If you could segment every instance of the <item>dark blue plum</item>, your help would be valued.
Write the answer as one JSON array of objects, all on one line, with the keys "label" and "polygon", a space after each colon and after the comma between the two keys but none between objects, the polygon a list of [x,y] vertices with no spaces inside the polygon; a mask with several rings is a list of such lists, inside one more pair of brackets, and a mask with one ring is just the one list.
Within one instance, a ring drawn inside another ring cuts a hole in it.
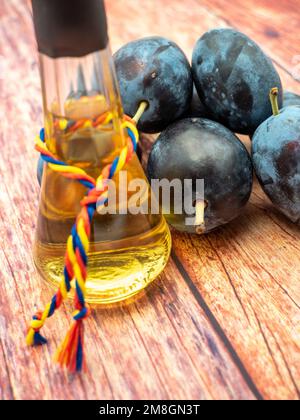
[{"label": "dark blue plum", "polygon": [[294,94],[296,93],[288,92],[284,92],[283,99],[283,107],[292,106],[300,106],[300,95]]},{"label": "dark blue plum", "polygon": [[44,162],[42,158],[40,156],[38,161],[37,168],[37,177],[39,184],[40,186],[42,182],[42,181],[44,166]]},{"label": "dark blue plum", "polygon": [[194,81],[201,100],[211,114],[211,118],[221,123],[233,131],[242,134],[253,134],[257,127],[272,114],[269,98],[270,89],[277,85],[279,89],[279,107],[282,103],[282,88],[280,78],[271,61],[255,43],[245,35],[232,29],[218,29],[207,32],[199,40],[194,48],[192,65]]},{"label": "dark blue plum", "polygon": [[[205,212],[205,228],[203,233],[207,233],[216,228],[229,222],[238,216],[248,201],[252,190],[253,174],[251,159],[245,147],[233,133],[218,123],[206,119],[188,118],[177,122],[170,126],[161,134],[154,145],[149,158],[147,171],[149,179],[167,179],[171,181],[175,179],[192,179],[196,189],[196,179],[203,179],[205,186],[205,200],[207,206]],[[165,213],[165,217],[172,226],[181,231],[195,233],[195,226],[186,226],[185,220],[187,216],[183,209],[183,215],[174,214],[174,203],[171,203],[171,213]],[[193,189],[193,195],[196,199],[197,191]]]},{"label": "dark blue plum", "polygon": [[191,100],[193,83],[190,64],[181,49],[174,43],[165,38],[157,37],[150,37],[128,43],[124,46],[114,55],[114,59],[125,113],[133,117],[141,102],[146,101],[149,105],[138,125],[139,130],[149,133],[156,133],[161,131],[166,128],[169,124],[182,116],[187,110]]},{"label": "dark blue plum", "polygon": [[252,142],[253,148],[252,152],[255,171],[262,187],[276,208],[288,217],[292,222],[299,223],[300,219],[300,106],[290,106],[282,109],[279,115],[272,116],[262,124],[255,133]]}]

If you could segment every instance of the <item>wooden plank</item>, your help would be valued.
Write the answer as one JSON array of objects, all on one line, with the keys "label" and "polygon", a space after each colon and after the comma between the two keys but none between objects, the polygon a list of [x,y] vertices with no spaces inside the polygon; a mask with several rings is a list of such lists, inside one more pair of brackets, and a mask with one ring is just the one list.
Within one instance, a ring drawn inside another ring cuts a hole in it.
[{"label": "wooden plank", "polygon": [[[248,0],[239,0],[226,4],[225,18],[228,25],[233,26],[245,33],[255,40],[258,44],[262,45],[267,54],[280,66],[287,71],[293,78],[300,80],[300,52],[299,48],[300,40],[299,30],[300,24],[300,18],[299,9],[300,5],[298,0],[277,1],[267,0],[261,0],[254,5],[252,1]],[[222,18],[224,17],[224,1],[220,0],[202,0],[201,4],[206,7],[210,12],[215,13]],[[300,92],[300,85],[295,85],[298,94]]]},{"label": "wooden plank", "polygon": [[[6,345],[7,335],[7,320],[3,313],[0,317],[0,400],[9,400],[14,398],[13,389],[10,377],[9,364],[9,360],[5,358],[4,347]],[[1,308],[4,308],[6,304],[6,296],[2,294],[0,296],[0,302]],[[0,262],[5,261],[2,254],[2,250],[0,248]],[[1,266],[3,267],[3,263]]]},{"label": "wooden plank", "polygon": [[203,238],[174,234],[174,250],[189,277],[197,287],[198,291],[213,312],[258,386],[266,398],[299,398],[300,363],[299,352],[299,322],[300,316],[299,305],[300,299],[298,281],[300,272],[299,265],[299,239],[286,234],[279,225],[270,223],[270,219],[252,201],[247,210],[239,219],[215,233]]},{"label": "wooden plank", "polygon": [[[173,231],[173,252],[176,263],[195,296],[201,299],[210,312],[214,315],[222,330],[233,345],[245,366],[265,398],[276,399],[298,399],[300,382],[300,332],[299,327],[300,315],[299,262],[300,248],[299,244],[300,229],[273,208],[256,181],[250,202],[245,211],[237,220],[209,235],[201,237],[186,235]],[[154,137],[144,135],[143,141],[144,151],[144,166]],[[246,144],[249,149],[250,145],[249,139]]]},{"label": "wooden plank", "polygon": [[[300,393],[300,294],[299,281],[300,229],[273,208],[256,181],[250,202],[241,216],[233,222],[206,236],[199,237],[180,233],[173,230],[173,256],[177,266],[195,296],[208,316],[213,316],[221,330],[233,346],[247,371],[265,399],[300,399]],[[155,136],[143,136],[142,144],[144,149],[143,158],[146,167],[147,157]],[[250,148],[250,141],[246,140],[246,147]]]},{"label": "wooden plank", "polygon": [[[265,398],[283,399],[288,398],[295,399],[299,398],[300,376],[299,344],[300,297],[299,284],[299,229],[274,210],[259,186],[255,184],[254,191],[249,205],[243,215],[233,223],[206,237],[200,238],[173,232],[173,245],[175,260],[194,294],[215,317],[226,336],[233,345],[243,363]],[[214,0],[210,2],[201,2],[201,6],[205,5],[209,6],[211,27],[220,27],[234,24],[263,46],[267,53],[280,64],[278,68],[286,89],[299,92],[299,83],[291,77],[289,65],[291,56],[288,49],[292,38],[280,37],[279,53],[268,46],[267,35],[262,36],[259,28],[262,23],[257,20],[257,10],[260,10],[260,1],[258,6],[250,10],[250,2],[238,2],[244,14],[244,19],[251,21],[252,25],[241,24],[231,11],[237,3],[229,3],[224,11],[224,2]],[[143,142],[145,152],[149,151],[153,138],[145,136]],[[182,33],[193,33],[193,22],[199,19],[198,15],[195,20],[191,20],[189,28],[181,29]],[[219,5],[218,16],[214,14],[215,4]],[[286,12],[285,23],[289,18],[289,8]],[[291,36],[298,31],[289,28]],[[248,149],[252,146],[247,139]],[[281,31],[277,23],[276,30]],[[146,152],[143,158],[146,162]]]},{"label": "wooden plank", "polygon": [[[246,369],[265,399],[300,399],[300,332],[299,327],[300,315],[299,262],[300,248],[299,244],[300,229],[273,208],[256,181],[250,202],[243,214],[233,222],[206,236],[200,237],[173,232],[173,256],[178,267],[194,295],[202,303],[202,307],[208,316],[213,315],[217,323],[234,348]],[[143,135],[143,151],[144,167],[154,138],[150,136]],[[250,145],[249,139],[246,144],[249,149]]]},{"label": "wooden plank", "polygon": [[86,344],[90,369],[90,374],[70,378],[53,366],[52,355],[69,324],[71,309],[69,304],[46,325],[45,332],[50,340],[48,345],[38,349],[25,349],[24,336],[26,326],[34,305],[46,304],[52,293],[39,278],[34,267],[31,255],[38,201],[38,188],[35,175],[36,159],[32,147],[34,135],[41,122],[41,97],[36,60],[33,56],[34,41],[30,16],[24,2],[13,0],[4,0],[0,7],[1,21],[0,36],[3,41],[0,52],[5,71],[5,79],[1,78],[0,111],[4,118],[0,135],[0,169],[2,184],[0,199],[0,266],[0,300],[3,309],[4,323],[0,323],[0,360],[1,398],[25,399],[147,399],[154,398],[247,399],[260,398],[260,394],[248,373],[233,354],[229,343],[225,343],[189,289],[172,261],[155,285],[133,302],[96,311],[87,322]]}]

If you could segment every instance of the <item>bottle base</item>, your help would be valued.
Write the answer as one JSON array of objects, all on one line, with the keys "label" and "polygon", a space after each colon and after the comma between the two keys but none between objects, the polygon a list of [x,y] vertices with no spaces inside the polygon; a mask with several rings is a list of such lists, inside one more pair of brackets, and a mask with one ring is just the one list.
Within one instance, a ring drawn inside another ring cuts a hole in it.
[{"label": "bottle base", "polygon": [[[119,302],[132,297],[144,289],[158,277],[165,267],[169,258],[171,246],[171,235],[164,219],[161,225],[152,232],[148,232],[147,236],[153,239],[147,244],[144,237],[143,245],[139,245],[127,247],[119,248],[115,242],[109,251],[101,248],[110,248],[105,244],[92,244],[90,253],[88,257],[88,278],[86,284],[86,301],[93,305],[109,304]],[[45,244],[36,241],[34,252],[34,258],[36,266],[42,278],[56,288],[61,284],[64,265],[64,258],[65,246],[61,245]],[[71,290],[70,297],[74,297],[74,289]]]}]

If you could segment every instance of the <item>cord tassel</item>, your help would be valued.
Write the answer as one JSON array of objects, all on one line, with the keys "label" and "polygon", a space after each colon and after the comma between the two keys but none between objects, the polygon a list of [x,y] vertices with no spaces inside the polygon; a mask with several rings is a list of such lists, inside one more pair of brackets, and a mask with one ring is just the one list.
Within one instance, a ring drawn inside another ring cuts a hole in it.
[{"label": "cord tassel", "polygon": [[83,349],[83,340],[84,326],[82,320],[73,323],[62,344],[60,348],[59,348],[55,357],[56,362],[62,367],[66,368],[71,373],[80,372],[85,366],[85,359]]},{"label": "cord tassel", "polygon": [[86,369],[86,364],[84,350],[84,327],[83,320],[87,318],[90,314],[90,310],[88,307],[84,307],[81,311],[76,311],[73,318],[74,322],[67,334],[63,342],[57,352],[55,358],[56,362],[62,367],[65,367],[71,373],[79,372]]},{"label": "cord tassel", "polygon": [[32,321],[31,326],[28,330],[26,339],[27,345],[30,345],[39,346],[47,343],[47,341],[40,333],[40,328],[42,316],[42,313],[36,313],[38,314],[34,315]]}]

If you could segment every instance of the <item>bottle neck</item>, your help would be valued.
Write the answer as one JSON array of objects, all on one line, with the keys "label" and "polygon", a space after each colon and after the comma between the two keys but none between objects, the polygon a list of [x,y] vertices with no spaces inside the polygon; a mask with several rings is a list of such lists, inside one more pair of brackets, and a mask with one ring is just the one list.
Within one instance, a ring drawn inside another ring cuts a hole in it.
[{"label": "bottle neck", "polygon": [[[116,155],[125,144],[126,140],[122,129],[123,111],[112,56],[108,45],[106,49],[78,58],[60,58],[54,59],[40,53],[40,62],[43,96],[45,120],[46,141],[49,148],[60,159],[71,164],[84,167],[105,164]],[[112,117],[108,123],[107,114]]]}]

